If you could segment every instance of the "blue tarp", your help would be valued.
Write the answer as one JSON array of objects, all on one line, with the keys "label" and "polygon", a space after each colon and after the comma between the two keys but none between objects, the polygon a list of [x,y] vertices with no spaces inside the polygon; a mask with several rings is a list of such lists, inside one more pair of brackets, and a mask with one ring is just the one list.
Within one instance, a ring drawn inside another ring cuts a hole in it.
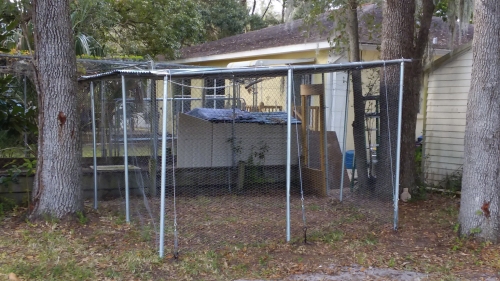
[{"label": "blue tarp", "polygon": [[[287,112],[250,112],[242,111],[238,109],[222,109],[200,108],[196,108],[186,113],[188,115],[208,121],[213,122],[233,122],[233,118],[235,123],[248,123],[271,124],[287,124]],[[292,124],[300,124],[300,121],[292,117]]]}]

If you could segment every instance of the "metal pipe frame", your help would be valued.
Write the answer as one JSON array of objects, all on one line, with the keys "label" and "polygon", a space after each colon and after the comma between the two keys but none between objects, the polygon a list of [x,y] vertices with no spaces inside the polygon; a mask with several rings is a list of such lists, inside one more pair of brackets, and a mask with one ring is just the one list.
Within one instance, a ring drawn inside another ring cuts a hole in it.
[{"label": "metal pipe frame", "polygon": [[291,121],[292,107],[292,96],[293,74],[293,69],[288,69],[287,88],[287,123],[287,142],[286,151],[287,155],[286,162],[286,240],[288,243],[291,239],[290,224],[291,226],[290,219],[290,200],[291,178],[291,135],[292,125]]},{"label": "metal pipe frame", "polygon": [[[343,197],[344,175],[345,168],[346,150],[347,130],[349,106],[350,80],[349,82],[350,76],[350,72],[348,72],[347,77],[347,81],[345,105],[344,129],[343,137],[342,153],[342,167],[341,171],[340,192],[339,199],[342,203]],[[354,172],[352,175],[352,180],[354,180]]]},{"label": "metal pipe frame", "polygon": [[295,71],[306,71],[312,73],[335,72],[352,70],[353,69],[366,69],[399,64],[403,62],[411,62],[411,59],[398,59],[385,61],[380,60],[368,62],[353,62],[342,64],[301,65],[291,66],[266,67],[234,69],[220,68],[195,68],[190,66],[191,69],[169,69],[153,71],[145,70],[117,70],[89,76],[83,76],[79,78],[79,82],[95,80],[100,80],[104,78],[122,75],[134,77],[150,77],[153,79],[160,80],[167,74],[171,79],[176,78],[201,78],[218,77],[222,80],[223,76],[229,78],[234,77],[234,78],[251,76],[255,75],[280,76],[284,76],[290,68]]},{"label": "metal pipe frame", "polygon": [[97,171],[97,157],[96,136],[96,132],[95,111],[94,86],[94,82],[91,82],[90,85],[91,105],[92,125],[93,147],[93,169],[94,191],[94,209],[98,209],[98,192]]},{"label": "metal pipe frame", "polygon": [[[326,122],[326,117],[323,113],[323,118],[321,121],[321,125],[323,128],[324,136],[323,134],[324,142],[324,156],[323,154],[325,165],[325,179],[326,185],[325,183],[326,192],[327,196],[330,195],[330,182],[329,167],[328,146],[328,130]],[[324,75],[324,72],[322,75],[322,79],[321,84],[323,85],[324,93],[322,97],[323,101],[323,106],[320,110],[326,111],[327,106],[326,105],[326,91],[325,87],[326,87]],[[332,86],[332,90],[333,92],[333,88]],[[333,100],[333,95],[332,98]]]},{"label": "metal pipe frame", "polygon": [[[27,78],[25,74],[23,77],[23,88],[24,108],[28,107],[27,106]],[[28,146],[28,135],[25,131],[24,133],[24,148],[25,146],[24,153],[24,157],[28,158],[29,149]]]},{"label": "metal pipe frame", "polygon": [[121,76],[122,88],[122,96],[123,104],[122,102],[123,116],[123,130],[124,152],[124,174],[125,186],[126,218],[126,223],[130,223],[129,188],[129,184],[128,161],[128,152],[127,129],[127,115],[126,110],[127,112],[126,99],[126,91],[125,76],[123,75]]},{"label": "metal pipe frame", "polygon": [[99,88],[100,92],[101,104],[101,112],[100,127],[101,134],[100,138],[101,146],[101,157],[107,157],[108,153],[107,154],[106,149],[105,142],[106,144],[105,137],[106,132],[105,130],[106,124],[105,119],[105,115],[106,111],[105,102],[106,102],[104,94],[105,90],[105,81],[101,81]]},{"label": "metal pipe frame", "polygon": [[[166,162],[167,140],[167,103],[168,99],[164,97],[163,101],[162,120],[162,136],[161,171],[161,189],[160,218],[160,231],[159,250],[159,254],[160,258],[164,258],[164,243],[165,221],[165,200],[166,190],[165,192],[166,184]],[[167,98],[168,92],[168,77],[165,75],[163,83],[163,96]]]},{"label": "metal pipe frame", "polygon": [[402,109],[403,97],[404,75],[404,60],[400,65],[400,85],[399,90],[398,113],[398,126],[397,131],[398,129],[397,140],[396,161],[396,165],[395,186],[394,188],[395,192],[393,196],[394,202],[394,230],[397,230],[398,226],[398,212],[399,190],[400,168],[401,141],[402,123]]}]

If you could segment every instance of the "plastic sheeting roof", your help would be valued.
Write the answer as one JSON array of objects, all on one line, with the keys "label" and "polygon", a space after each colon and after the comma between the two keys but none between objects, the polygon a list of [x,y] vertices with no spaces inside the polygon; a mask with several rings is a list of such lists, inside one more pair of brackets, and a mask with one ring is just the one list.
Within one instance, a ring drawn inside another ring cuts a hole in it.
[{"label": "plastic sheeting roof", "polygon": [[[208,121],[217,123],[218,122],[228,122],[243,123],[273,124],[286,124],[288,115],[286,112],[252,112],[242,111],[238,109],[222,109],[200,108],[196,108],[186,113],[188,115]],[[300,121],[292,117],[291,124],[300,124]]]}]

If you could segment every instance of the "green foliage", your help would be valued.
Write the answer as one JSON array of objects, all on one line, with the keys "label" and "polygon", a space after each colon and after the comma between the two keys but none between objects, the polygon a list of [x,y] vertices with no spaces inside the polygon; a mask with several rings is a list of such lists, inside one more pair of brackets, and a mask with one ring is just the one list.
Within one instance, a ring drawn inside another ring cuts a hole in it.
[{"label": "green foliage", "polygon": [[7,15],[0,14],[0,52],[9,52],[10,50],[11,45],[12,41],[10,39],[14,34],[15,29],[18,24],[17,20],[11,18],[9,19],[8,20]]},{"label": "green foliage", "polygon": [[35,121],[36,115],[36,107],[23,104],[23,101],[16,96],[14,91],[10,87],[14,79],[12,76],[5,76],[0,78],[0,131],[5,131],[8,137],[17,137],[26,132],[37,132],[37,127]]},{"label": "green foliage", "polygon": [[443,21],[447,21],[448,17],[448,0],[440,0],[436,5],[434,15],[435,16],[442,18]]},{"label": "green foliage", "polygon": [[266,155],[269,150],[269,146],[264,142],[260,141],[257,147],[252,145],[250,154],[249,155],[246,164],[247,165],[245,173],[245,181],[248,183],[265,183],[266,179],[264,173],[264,164]]},{"label": "green foliage", "polygon": [[[348,22],[347,16],[345,11],[348,7],[348,0],[313,0],[311,1],[303,1],[306,3],[297,8],[297,17],[303,17],[308,33],[311,27],[314,27],[319,32],[324,32],[328,34],[328,41],[337,53],[346,51],[349,41],[349,37],[346,30]],[[381,28],[381,24],[375,22],[373,13],[359,13],[358,18],[365,22],[368,28],[365,32],[369,39],[372,39],[372,35],[380,32]],[[326,11],[326,15],[330,21],[335,22],[334,28],[329,30],[326,29],[322,24],[320,19]],[[381,4],[382,1],[364,0],[357,0],[358,7],[367,3],[377,3]]]},{"label": "green foliage", "polygon": [[246,22],[247,31],[250,31],[257,30],[279,23],[271,17],[264,19],[261,16],[257,15],[249,15]]},{"label": "green foliage", "polygon": [[272,17],[264,19],[262,16],[256,14],[252,15],[249,15],[246,7],[236,0],[225,0],[215,1],[197,0],[201,2],[199,5],[204,28],[204,34],[200,40],[203,41],[208,41],[217,40],[226,37],[240,34],[246,31],[258,30],[266,27],[273,23],[276,24]]},{"label": "green foliage", "polygon": [[482,229],[481,231],[481,228],[478,227],[470,229],[470,234],[473,235],[481,233]]},{"label": "green foliage", "polygon": [[[0,176],[0,192],[11,192],[11,183],[19,183],[19,176],[24,172],[26,177],[33,175],[36,171],[36,160],[24,159],[24,163],[20,165],[16,165],[14,160],[4,165],[2,168],[7,168],[5,175]],[[0,217],[3,217],[5,212],[13,209],[17,204],[11,199],[1,195],[0,200]],[[29,190],[29,186],[26,186],[26,190],[30,191]],[[29,199],[29,191],[28,195],[27,202]]]},{"label": "green foliage", "polygon": [[415,167],[416,171],[415,174],[415,179],[416,187],[411,190],[412,197],[411,199],[412,201],[419,200],[425,200],[427,197],[427,193],[425,179],[425,172],[423,168],[423,161],[428,157],[423,154],[423,148],[421,145],[416,148],[414,162],[415,160]]},{"label": "green foliage", "polygon": [[[172,59],[178,56],[178,50],[183,47],[238,34],[251,30],[256,30],[273,24],[273,18],[265,19],[258,15],[249,15],[246,7],[236,0],[222,0],[218,1],[200,0],[187,0],[183,1],[169,0],[144,1],[139,0],[70,0],[72,26],[76,55],[88,57],[103,57],[113,55],[146,56],[164,55],[166,59]],[[0,24],[0,36],[4,36],[3,52],[15,49],[19,51],[31,49],[33,45],[33,23],[20,21],[21,18],[30,18],[22,13],[28,14],[31,10],[31,2],[22,0],[14,3],[9,2],[0,4],[0,18],[6,18],[5,22],[12,22],[12,26]],[[6,33],[4,27],[12,28]]]},{"label": "green foliage", "polygon": [[76,214],[78,221],[81,225],[85,225],[88,221],[88,219],[82,211],[77,211]]},{"label": "green foliage", "polygon": [[176,58],[177,50],[184,46],[199,42],[199,35],[202,31],[203,26],[201,16],[195,2],[191,0],[182,1],[170,0],[145,1],[139,0],[125,0],[121,1],[105,0],[112,5],[113,14],[117,17],[108,35],[108,39],[110,43],[110,47],[114,52],[123,54],[142,55],[148,54],[154,56],[159,54],[164,55],[168,58]]},{"label": "green foliage", "polygon": [[28,102],[25,103],[20,96],[19,90],[22,80],[9,75],[0,76],[0,154],[9,157],[17,156],[30,144],[25,144],[23,138],[26,133],[32,140],[37,133],[38,129],[36,124],[37,112],[37,108],[32,103]]},{"label": "green foliage", "polygon": [[[174,58],[178,50],[183,46],[198,43],[203,39],[203,23],[200,11],[195,0],[178,1],[174,0],[159,0],[155,1],[127,0],[118,1],[110,0],[70,0],[72,26],[76,51],[78,55],[97,56],[103,56],[108,54],[147,55],[164,55],[168,58]],[[17,1],[15,5],[9,5],[9,15],[13,15],[17,19],[21,18],[21,11],[30,11],[31,7],[29,1]],[[21,36],[8,42],[15,41],[20,38],[33,38],[32,22],[28,22],[23,25],[29,27],[18,31]],[[13,34],[9,34],[12,39]]]},{"label": "green foliage", "polygon": [[462,169],[460,169],[448,175],[444,178],[440,184],[440,185],[443,189],[448,190],[454,192],[461,191],[462,185]]},{"label": "green foliage", "polygon": [[77,55],[99,56],[103,56],[106,52],[104,43],[107,42],[110,29],[114,27],[119,20],[120,17],[118,13],[113,10],[112,2],[108,1],[92,0],[74,0],[70,2],[71,12],[70,16],[71,18],[73,32],[75,35],[75,49]]},{"label": "green foliage", "polygon": [[201,38],[210,41],[233,35],[243,33],[247,20],[247,13],[246,8],[237,1],[233,0],[222,0],[218,1],[202,1],[200,4],[200,10],[205,31],[205,38]]},{"label": "green foliage", "polygon": [[78,58],[83,59],[90,59],[97,60],[104,59],[108,60],[111,59],[115,60],[132,61],[144,61],[145,59],[145,57],[144,56],[134,55],[113,55],[102,57],[104,56],[98,56],[83,54],[79,55],[77,55]]}]

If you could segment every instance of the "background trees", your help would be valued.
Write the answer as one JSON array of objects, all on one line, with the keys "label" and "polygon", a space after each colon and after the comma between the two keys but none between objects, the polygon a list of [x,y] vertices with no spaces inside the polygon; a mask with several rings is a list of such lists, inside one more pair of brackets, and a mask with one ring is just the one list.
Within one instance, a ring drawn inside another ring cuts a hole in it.
[{"label": "background trees", "polygon": [[[271,18],[265,17],[257,13],[251,13],[239,0],[222,0],[218,1],[196,0],[177,1],[173,0],[144,1],[138,0],[115,1],[111,0],[71,0],[70,5],[71,25],[74,35],[75,48],[77,55],[105,56],[123,55],[154,56],[161,55],[168,59],[175,58],[178,50],[184,46],[192,45],[266,27],[277,22]],[[13,43],[9,48],[28,51],[33,49],[33,24],[31,20],[32,4],[31,0],[24,0],[14,3],[8,2],[0,4],[0,9],[4,15],[16,20],[19,24],[14,35],[10,38]]]}]

